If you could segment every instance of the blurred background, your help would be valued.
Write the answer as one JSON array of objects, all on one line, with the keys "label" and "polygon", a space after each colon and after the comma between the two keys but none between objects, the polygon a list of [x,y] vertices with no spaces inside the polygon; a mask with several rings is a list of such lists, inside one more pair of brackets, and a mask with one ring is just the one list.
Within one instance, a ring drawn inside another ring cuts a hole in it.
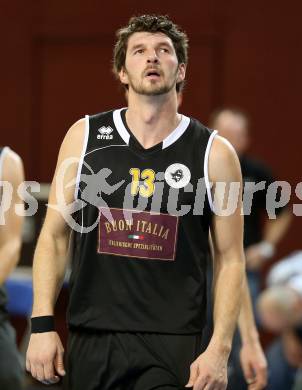
[{"label": "blurred background", "polygon": [[[213,0],[187,1],[104,1],[88,0],[58,1],[11,1],[1,0],[0,32],[1,52],[0,74],[2,90],[0,104],[2,113],[0,145],[8,145],[22,157],[27,180],[34,180],[44,184],[38,197],[40,206],[37,215],[26,220],[22,253],[18,268],[30,267],[37,234],[44,216],[48,189],[54,170],[59,147],[68,128],[81,117],[125,105],[123,90],[111,72],[113,47],[115,40],[115,31],[126,23],[131,16],[146,13],[167,14],[186,31],[189,37],[189,62],[181,112],[197,118],[207,126],[212,111],[218,107],[236,106],[249,114],[251,139],[250,152],[270,167],[278,179],[289,182],[292,187],[291,203],[301,203],[295,192],[296,184],[301,181],[302,159],[301,154],[302,136],[300,127],[302,79],[302,27],[301,23],[302,3],[297,0],[287,2],[272,0],[250,2]],[[276,253],[263,270],[263,284],[268,270],[275,261],[301,247],[301,217],[294,216],[290,229],[280,244]],[[29,291],[28,306],[11,312],[12,322],[16,329],[19,345],[26,331],[31,291]],[[66,336],[65,321],[65,312],[67,293],[63,291],[58,303],[58,321],[62,334]]]}]

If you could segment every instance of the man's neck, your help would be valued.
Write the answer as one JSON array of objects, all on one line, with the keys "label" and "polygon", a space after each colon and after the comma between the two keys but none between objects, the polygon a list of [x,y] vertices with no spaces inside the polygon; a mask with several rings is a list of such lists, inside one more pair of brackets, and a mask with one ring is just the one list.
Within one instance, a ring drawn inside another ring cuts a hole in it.
[{"label": "man's neck", "polygon": [[143,147],[147,149],[163,141],[178,125],[181,119],[181,115],[177,113],[177,98],[175,93],[170,93],[159,96],[147,96],[139,95],[129,92],[128,108],[126,115],[127,124],[131,131]]}]

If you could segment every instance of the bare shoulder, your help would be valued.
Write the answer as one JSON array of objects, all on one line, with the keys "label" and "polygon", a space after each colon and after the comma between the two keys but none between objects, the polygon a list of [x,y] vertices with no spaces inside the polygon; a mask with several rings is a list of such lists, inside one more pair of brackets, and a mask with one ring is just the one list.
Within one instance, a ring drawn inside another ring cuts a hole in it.
[{"label": "bare shoulder", "polygon": [[70,127],[65,136],[60,149],[60,158],[71,157],[80,157],[82,151],[84,139],[85,138],[86,122],[85,117],[76,122]]},{"label": "bare shoulder", "polygon": [[3,179],[12,182],[16,180],[19,181],[23,179],[24,174],[23,163],[21,158],[16,152],[11,149],[7,147],[6,149],[5,147],[5,154],[3,157],[3,170],[2,175]]},{"label": "bare shoulder", "polygon": [[79,137],[84,133],[85,129],[85,124],[86,120],[85,118],[81,118],[72,125],[69,129],[67,133],[65,138],[75,137]]},{"label": "bare shoulder", "polygon": [[209,157],[209,174],[211,181],[222,181],[230,179],[240,181],[241,179],[241,172],[239,160],[236,152],[231,144],[225,138],[220,136],[216,136],[213,141],[210,152]]},{"label": "bare shoulder", "polygon": [[86,122],[85,118],[82,118],[76,122],[71,126],[67,132],[63,141],[62,145],[67,146],[72,143],[74,148],[75,148],[79,145],[77,144],[84,140],[85,132],[85,128]]},{"label": "bare shoulder", "polygon": [[5,149],[4,162],[6,162],[15,166],[21,166],[22,164],[22,160],[20,156],[13,150],[8,147],[6,148]]},{"label": "bare shoulder", "polygon": [[230,162],[237,158],[237,155],[233,147],[229,141],[223,137],[218,135],[216,135],[213,140],[213,141],[211,149],[210,158],[213,163],[217,163]]}]

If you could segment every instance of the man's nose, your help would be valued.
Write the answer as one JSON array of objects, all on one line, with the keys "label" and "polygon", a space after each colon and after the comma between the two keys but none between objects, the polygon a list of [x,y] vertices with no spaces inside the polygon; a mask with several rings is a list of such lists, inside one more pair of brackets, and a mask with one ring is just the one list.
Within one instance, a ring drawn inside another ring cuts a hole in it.
[{"label": "man's nose", "polygon": [[153,51],[148,54],[147,62],[150,63],[158,63],[159,61],[156,51]]}]

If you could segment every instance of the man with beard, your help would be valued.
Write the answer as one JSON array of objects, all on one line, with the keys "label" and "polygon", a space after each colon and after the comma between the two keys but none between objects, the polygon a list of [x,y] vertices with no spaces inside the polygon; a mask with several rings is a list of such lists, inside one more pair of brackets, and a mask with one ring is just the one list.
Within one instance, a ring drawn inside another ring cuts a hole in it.
[{"label": "man with beard", "polygon": [[[178,113],[178,94],[184,82],[187,62],[187,36],[168,17],[144,15],[131,18],[128,25],[118,31],[114,54],[114,72],[127,91],[128,107],[87,117],[71,127],[62,144],[49,201],[54,206],[48,209],[34,258],[34,304],[32,318],[32,333],[27,354],[27,368],[35,378],[45,383],[55,383],[64,375],[67,389],[130,389],[137,390],[160,389],[225,389],[227,384],[227,362],[231,346],[233,332],[240,308],[244,270],[241,194],[234,197],[235,210],[229,217],[215,211],[210,182],[242,183],[239,162],[231,145],[194,119]],[[69,336],[65,375],[62,346],[54,325],[54,306],[64,275],[70,232],[65,213],[60,211],[57,187],[62,165],[68,158],[80,160],[64,174],[64,201],[68,204],[77,201],[74,211],[75,225],[70,299],[68,313]],[[209,250],[208,239],[210,229],[212,235],[215,257],[214,333],[206,350],[202,352],[201,335],[206,318],[206,261]],[[87,175],[98,177],[103,169],[106,173],[106,183],[94,182],[87,188]],[[215,196],[218,211],[226,203],[224,192],[217,190]],[[115,192],[107,187],[115,186]]]}]

